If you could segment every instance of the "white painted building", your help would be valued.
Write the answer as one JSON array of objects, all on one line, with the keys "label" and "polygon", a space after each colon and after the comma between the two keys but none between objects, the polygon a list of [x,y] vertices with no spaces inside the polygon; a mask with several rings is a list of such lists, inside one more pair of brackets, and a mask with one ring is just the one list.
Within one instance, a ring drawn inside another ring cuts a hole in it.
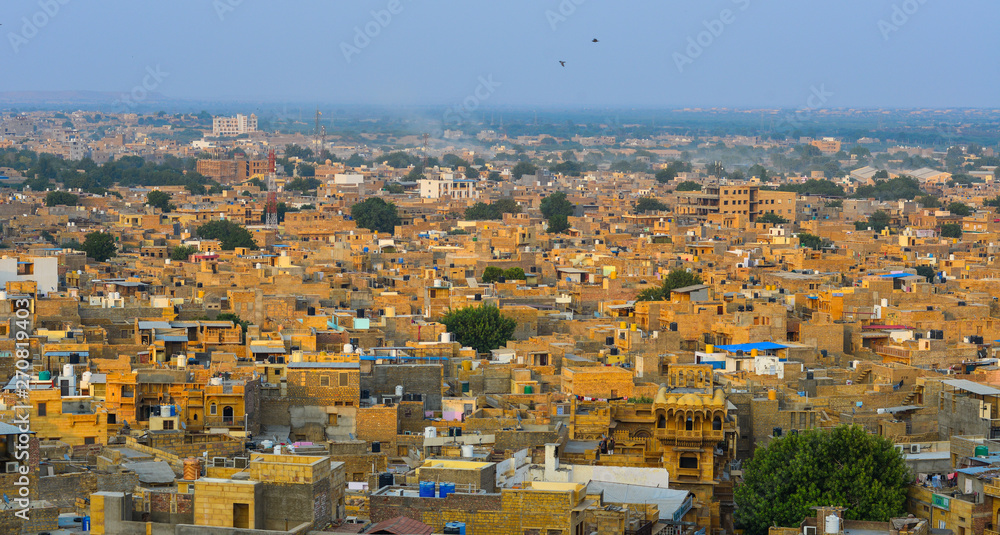
[{"label": "white painted building", "polygon": [[6,257],[0,258],[0,290],[6,290],[6,282],[35,281],[39,295],[43,296],[58,290],[58,257],[39,257],[22,260],[16,257]]},{"label": "white painted building", "polygon": [[434,179],[422,179],[418,180],[420,198],[437,199],[449,197],[453,199],[479,199],[479,193],[477,189],[475,180],[455,178],[453,174],[442,174],[440,178]]}]

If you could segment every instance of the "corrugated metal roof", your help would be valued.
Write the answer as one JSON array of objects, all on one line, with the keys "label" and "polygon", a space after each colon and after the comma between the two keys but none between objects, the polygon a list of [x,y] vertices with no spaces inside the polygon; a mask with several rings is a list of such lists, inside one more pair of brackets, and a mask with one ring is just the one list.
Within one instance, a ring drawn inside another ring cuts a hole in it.
[{"label": "corrugated metal roof", "polygon": [[163,321],[138,321],[138,328],[143,330],[154,329],[167,329],[172,328],[169,322]]},{"label": "corrugated metal roof", "polygon": [[1000,395],[1000,389],[995,388],[990,386],[963,379],[955,379],[953,380],[946,380],[942,382],[957,389],[964,390],[979,395],[986,395],[993,396]]}]

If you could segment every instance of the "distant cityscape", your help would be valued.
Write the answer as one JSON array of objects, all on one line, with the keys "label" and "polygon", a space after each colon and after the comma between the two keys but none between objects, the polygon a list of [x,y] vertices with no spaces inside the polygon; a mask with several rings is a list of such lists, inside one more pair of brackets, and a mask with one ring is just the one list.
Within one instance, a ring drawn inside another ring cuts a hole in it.
[{"label": "distant cityscape", "polygon": [[[909,124],[916,112],[891,112],[873,121],[850,111],[791,123],[778,112],[753,112],[737,134],[719,134],[716,125],[740,110],[666,110],[656,123],[598,121],[583,115],[510,111],[422,133],[420,119],[394,123],[382,115],[318,110],[289,122],[270,113],[10,111],[0,116],[0,295],[0,379],[0,478],[7,504],[0,512],[3,533],[249,533],[720,534],[942,533],[992,535],[1000,494],[994,481],[1000,448],[996,339],[1000,339],[996,251],[1000,229],[1000,139],[994,111],[955,111],[956,126],[926,130]],[[825,440],[885,456],[876,477],[888,504],[882,517],[865,516],[831,497],[807,511],[751,513],[761,494],[792,475],[762,466],[808,441]]]}]

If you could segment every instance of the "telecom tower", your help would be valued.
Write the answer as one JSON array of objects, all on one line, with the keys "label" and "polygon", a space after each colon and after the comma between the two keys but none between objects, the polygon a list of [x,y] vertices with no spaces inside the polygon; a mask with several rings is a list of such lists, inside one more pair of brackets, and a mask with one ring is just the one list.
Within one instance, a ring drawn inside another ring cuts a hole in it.
[{"label": "telecom tower", "polygon": [[278,228],[277,201],[276,168],[276,156],[274,150],[270,150],[268,157],[269,166],[268,189],[266,205],[266,226],[269,228]]}]

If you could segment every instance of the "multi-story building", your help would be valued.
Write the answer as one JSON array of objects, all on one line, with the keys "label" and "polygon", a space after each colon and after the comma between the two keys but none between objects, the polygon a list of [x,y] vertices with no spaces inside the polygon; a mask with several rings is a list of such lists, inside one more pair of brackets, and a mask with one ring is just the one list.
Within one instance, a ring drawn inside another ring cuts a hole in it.
[{"label": "multi-story building", "polygon": [[449,197],[453,199],[475,199],[479,198],[479,193],[476,187],[476,180],[454,178],[454,175],[448,174],[442,174],[440,179],[424,179],[418,180],[420,194],[421,198],[430,199],[439,199]]},{"label": "multi-story building", "polygon": [[742,216],[752,223],[760,215],[766,213],[774,213],[790,220],[795,219],[796,203],[796,194],[792,192],[762,190],[757,186],[744,183],[731,183],[705,186],[702,191],[677,192],[678,202],[677,211],[678,215],[694,216],[700,219],[707,219],[713,215],[734,216]]},{"label": "multi-story building", "polygon": [[213,136],[217,137],[224,136],[234,136],[242,134],[248,134],[257,131],[257,117],[254,113],[247,116],[238,113],[235,117],[213,117]]},{"label": "multi-story building", "polygon": [[841,143],[833,138],[824,138],[819,140],[812,140],[809,144],[818,148],[823,154],[837,154],[841,149]]},{"label": "multi-story building", "polygon": [[197,161],[196,168],[197,172],[207,177],[212,178],[222,183],[240,182],[258,175],[264,175],[269,173],[269,163],[267,159],[253,160],[236,159],[232,160],[216,160],[202,159]]}]

